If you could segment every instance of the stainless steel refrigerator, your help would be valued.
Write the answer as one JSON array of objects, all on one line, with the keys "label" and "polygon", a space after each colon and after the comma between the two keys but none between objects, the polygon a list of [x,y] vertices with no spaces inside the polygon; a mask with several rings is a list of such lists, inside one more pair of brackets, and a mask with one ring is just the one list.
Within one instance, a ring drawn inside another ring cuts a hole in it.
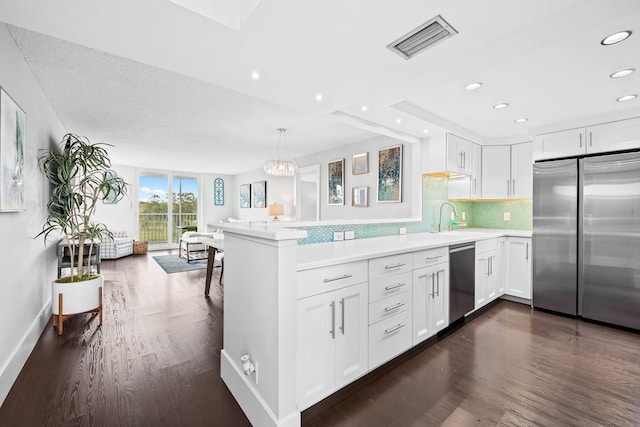
[{"label": "stainless steel refrigerator", "polygon": [[535,307],[640,330],[640,151],[572,159],[535,162],[533,176],[533,303]]}]

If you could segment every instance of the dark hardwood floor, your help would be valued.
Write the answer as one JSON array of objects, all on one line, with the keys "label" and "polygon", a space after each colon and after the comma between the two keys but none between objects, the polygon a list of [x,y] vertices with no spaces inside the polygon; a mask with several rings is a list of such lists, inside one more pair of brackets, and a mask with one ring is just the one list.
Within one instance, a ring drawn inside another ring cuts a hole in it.
[{"label": "dark hardwood floor", "polygon": [[[302,413],[304,426],[640,426],[640,335],[538,311],[520,304],[502,301],[471,321],[430,344],[417,348]],[[105,324],[99,328],[97,319],[84,314],[65,322],[65,334],[59,338],[51,324],[45,330],[0,410],[0,426],[244,426],[250,424],[220,378],[219,370],[222,341],[222,292],[216,281],[209,299],[203,296],[204,270],[167,275],[148,254],[103,262],[102,271],[105,276]]]}]

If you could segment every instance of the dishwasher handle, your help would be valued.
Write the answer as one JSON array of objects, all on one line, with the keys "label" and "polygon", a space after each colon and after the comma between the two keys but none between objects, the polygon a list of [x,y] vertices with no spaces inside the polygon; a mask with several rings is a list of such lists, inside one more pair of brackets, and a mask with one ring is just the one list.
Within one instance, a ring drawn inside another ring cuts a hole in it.
[{"label": "dishwasher handle", "polygon": [[458,246],[454,246],[450,247],[449,252],[450,253],[460,252],[461,251],[475,249],[475,244],[469,244],[471,245]]}]

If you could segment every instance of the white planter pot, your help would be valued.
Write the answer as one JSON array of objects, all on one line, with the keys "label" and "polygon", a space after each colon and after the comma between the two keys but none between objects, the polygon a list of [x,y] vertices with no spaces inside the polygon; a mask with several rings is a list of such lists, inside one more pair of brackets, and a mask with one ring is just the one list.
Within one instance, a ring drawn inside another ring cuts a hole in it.
[{"label": "white planter pot", "polygon": [[[55,315],[69,315],[81,313],[101,308],[104,277],[99,275],[97,278],[86,281],[67,283],[59,283],[55,281],[52,282],[52,313]],[[59,306],[59,295],[62,294],[62,313],[60,313]]]}]

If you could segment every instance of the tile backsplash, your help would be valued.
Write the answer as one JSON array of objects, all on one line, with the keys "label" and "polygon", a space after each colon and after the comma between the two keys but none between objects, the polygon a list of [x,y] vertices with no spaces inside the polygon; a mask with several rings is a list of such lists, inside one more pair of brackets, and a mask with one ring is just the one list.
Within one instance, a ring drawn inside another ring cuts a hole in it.
[{"label": "tile backsplash", "polygon": [[[422,175],[423,204],[422,221],[394,223],[371,223],[336,225],[326,225],[298,227],[308,232],[307,238],[297,240],[299,244],[309,244],[333,241],[333,232],[338,231],[354,231],[356,239],[387,236],[399,234],[399,229],[405,227],[407,233],[429,232],[437,229],[440,218],[440,207],[444,201],[451,201],[457,208],[459,215],[454,221],[461,222],[462,211],[466,214],[466,228],[493,228],[527,230],[532,228],[532,203],[530,199],[498,200],[465,200],[461,201],[448,199],[448,179],[439,177]],[[446,205],[443,209],[442,221],[444,226],[449,227],[452,208]],[[508,212],[510,219],[504,220],[504,212]]]}]

